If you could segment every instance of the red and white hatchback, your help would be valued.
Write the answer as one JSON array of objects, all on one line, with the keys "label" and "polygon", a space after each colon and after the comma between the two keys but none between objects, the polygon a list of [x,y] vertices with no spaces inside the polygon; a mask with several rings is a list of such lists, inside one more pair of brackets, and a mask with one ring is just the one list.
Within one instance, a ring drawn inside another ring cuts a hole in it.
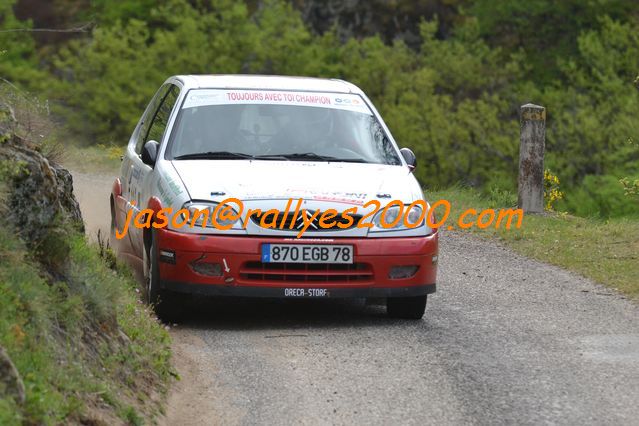
[{"label": "red and white hatchback", "polygon": [[[225,296],[301,298],[386,298],[389,316],[408,318],[422,318],[428,294],[435,291],[438,248],[438,230],[429,228],[424,217],[429,214],[422,190],[412,173],[416,158],[409,149],[399,149],[375,107],[359,88],[342,80],[265,76],[222,75],[218,76],[175,76],[168,79],[153,97],[131,137],[111,197],[113,228],[121,238],[117,244],[119,254],[140,267],[146,278],[148,299],[160,317],[168,318],[179,303],[179,293]],[[199,214],[196,221],[190,214],[203,211],[218,215],[216,223]],[[154,226],[136,227],[131,222],[137,217]]]}]

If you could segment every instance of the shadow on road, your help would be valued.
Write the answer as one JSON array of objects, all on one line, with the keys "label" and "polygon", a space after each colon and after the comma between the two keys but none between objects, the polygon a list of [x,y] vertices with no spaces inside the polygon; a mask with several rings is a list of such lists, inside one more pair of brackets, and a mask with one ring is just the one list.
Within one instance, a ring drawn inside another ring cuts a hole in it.
[{"label": "shadow on road", "polygon": [[411,321],[391,319],[386,314],[385,306],[366,304],[365,299],[332,299],[326,300],[308,299],[292,300],[257,298],[203,298],[187,302],[179,322],[179,326],[195,329],[241,330],[256,330],[267,329],[272,330],[298,328],[328,328],[374,326],[400,326],[404,329],[408,324],[424,327],[425,321]]}]

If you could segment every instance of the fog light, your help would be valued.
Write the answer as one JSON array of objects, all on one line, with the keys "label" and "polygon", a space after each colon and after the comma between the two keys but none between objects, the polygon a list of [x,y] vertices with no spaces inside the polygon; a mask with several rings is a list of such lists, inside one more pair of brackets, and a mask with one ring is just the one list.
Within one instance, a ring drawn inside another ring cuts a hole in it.
[{"label": "fog light", "polygon": [[191,269],[195,272],[202,275],[220,277],[218,276],[222,276],[222,267],[219,263],[201,262],[191,262],[190,265]]},{"label": "fog light", "polygon": [[417,265],[412,265],[408,266],[393,266],[389,273],[389,278],[394,279],[402,279],[409,278],[415,275],[420,266]]}]

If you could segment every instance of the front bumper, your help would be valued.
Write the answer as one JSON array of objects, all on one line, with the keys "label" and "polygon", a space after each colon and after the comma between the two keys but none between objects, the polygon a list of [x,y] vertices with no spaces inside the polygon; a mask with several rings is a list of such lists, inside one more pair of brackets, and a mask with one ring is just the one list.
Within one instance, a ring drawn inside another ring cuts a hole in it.
[{"label": "front bumper", "polygon": [[[173,258],[159,256],[160,286],[169,290],[189,293],[228,296],[312,298],[339,297],[353,298],[362,297],[403,297],[424,295],[435,292],[438,246],[438,234],[422,237],[390,238],[318,238],[308,239],[256,237],[252,236],[228,236],[181,233],[165,229],[157,229],[158,246],[159,253],[173,252]],[[266,243],[305,244],[351,244],[354,248],[354,261],[352,265],[285,264],[261,263],[261,246]],[[388,276],[394,266],[412,266],[419,266],[414,275],[408,278],[393,279]],[[220,276],[211,276],[196,272],[193,265],[202,262],[220,265]]]}]

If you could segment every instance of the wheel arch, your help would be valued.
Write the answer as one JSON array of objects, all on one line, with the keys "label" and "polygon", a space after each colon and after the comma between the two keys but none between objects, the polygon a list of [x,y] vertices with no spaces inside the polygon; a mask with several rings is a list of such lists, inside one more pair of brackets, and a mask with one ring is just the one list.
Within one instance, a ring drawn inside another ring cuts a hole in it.
[{"label": "wheel arch", "polygon": [[[143,244],[146,256],[149,256],[149,252],[151,245],[153,230],[154,229],[152,225],[155,223],[157,213],[162,209],[162,203],[158,198],[154,196],[149,199],[147,203],[147,208],[153,211],[152,217],[150,222],[151,226],[143,229]],[[146,223],[146,217],[145,220]]]}]

